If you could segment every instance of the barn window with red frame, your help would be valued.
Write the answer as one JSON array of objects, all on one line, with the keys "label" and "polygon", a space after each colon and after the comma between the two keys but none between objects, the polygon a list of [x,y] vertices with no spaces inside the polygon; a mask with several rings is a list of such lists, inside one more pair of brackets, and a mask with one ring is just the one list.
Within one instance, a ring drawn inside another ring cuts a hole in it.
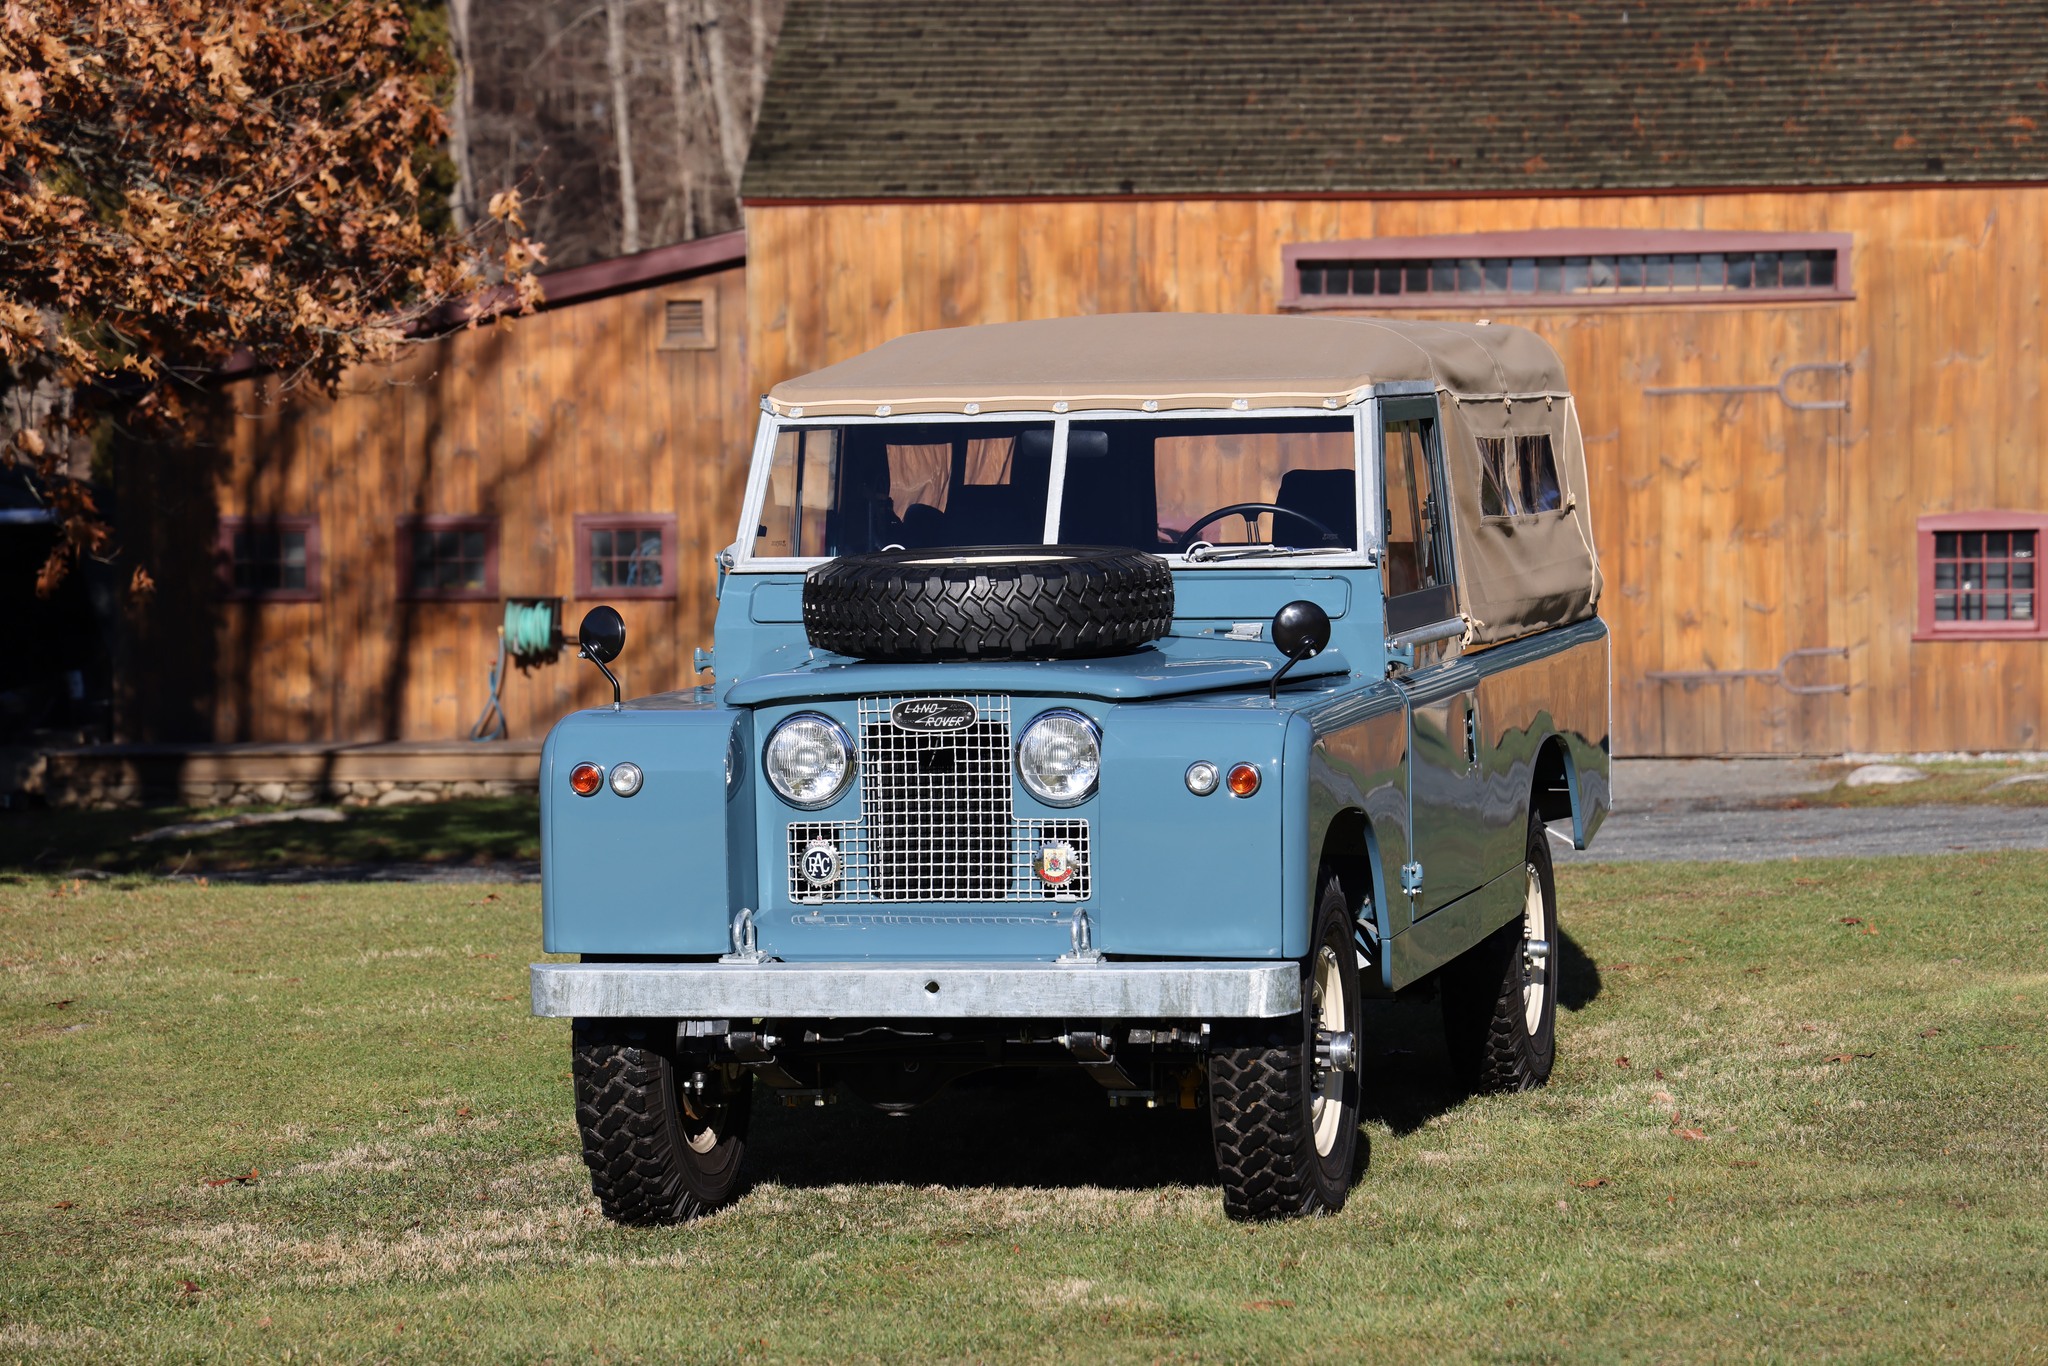
[{"label": "barn window with red frame", "polygon": [[1919,609],[1915,639],[2048,639],[2048,617],[2042,601],[2041,550],[2048,541],[2048,514],[2002,512],[1936,514],[1919,519]]},{"label": "barn window with red frame", "polygon": [[312,517],[271,517],[225,516],[220,521],[218,549],[222,585],[227,597],[243,600],[316,601],[320,599],[320,551],[318,522]]},{"label": "barn window with red frame", "polygon": [[577,594],[585,598],[672,598],[676,595],[675,580],[676,524],[673,514],[607,514],[576,517]]},{"label": "barn window with red frame", "polygon": [[497,597],[498,524],[495,518],[476,516],[431,516],[402,519],[398,536],[400,582],[402,594],[416,600],[483,600]]}]

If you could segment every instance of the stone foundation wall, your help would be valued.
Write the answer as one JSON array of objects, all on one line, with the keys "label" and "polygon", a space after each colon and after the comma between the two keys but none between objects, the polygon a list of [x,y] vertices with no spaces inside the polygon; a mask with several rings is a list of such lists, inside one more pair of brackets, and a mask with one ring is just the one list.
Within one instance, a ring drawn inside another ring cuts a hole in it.
[{"label": "stone foundation wall", "polygon": [[252,747],[244,753],[223,746],[183,754],[119,749],[60,751],[35,756],[7,768],[10,799],[67,808],[104,809],[149,805],[224,807],[292,805],[393,806],[469,798],[529,795],[538,791],[538,745],[423,748],[418,746],[356,747],[333,755]]}]

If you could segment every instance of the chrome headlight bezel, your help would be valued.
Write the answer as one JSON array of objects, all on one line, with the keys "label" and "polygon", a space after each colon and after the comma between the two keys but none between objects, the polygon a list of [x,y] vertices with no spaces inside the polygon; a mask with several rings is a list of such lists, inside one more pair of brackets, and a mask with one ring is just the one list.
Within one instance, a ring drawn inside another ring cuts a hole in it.
[{"label": "chrome headlight bezel", "polygon": [[[1038,713],[1019,733],[1014,749],[1014,766],[1020,783],[1031,796],[1044,805],[1055,808],[1069,808],[1087,802],[1100,790],[1102,731],[1094,719],[1073,708],[1057,707]],[[1025,762],[1025,751],[1034,731],[1042,725],[1055,719],[1078,723],[1093,751],[1092,761],[1093,775],[1078,795],[1060,795],[1043,790],[1034,780],[1034,772]]]},{"label": "chrome headlight bezel", "polygon": [[[762,748],[762,766],[765,779],[779,798],[787,804],[800,810],[820,810],[837,802],[853,784],[858,770],[858,753],[846,728],[831,717],[815,711],[803,711],[785,717],[772,728]],[[800,723],[817,723],[837,743],[844,757],[844,768],[840,778],[827,795],[807,800],[800,798],[786,785],[774,762],[777,742],[789,728]]]}]

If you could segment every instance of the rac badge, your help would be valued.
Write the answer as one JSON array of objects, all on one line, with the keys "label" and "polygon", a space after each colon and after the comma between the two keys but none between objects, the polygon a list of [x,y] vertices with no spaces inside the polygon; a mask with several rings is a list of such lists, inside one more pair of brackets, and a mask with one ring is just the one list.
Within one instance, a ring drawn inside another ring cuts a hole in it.
[{"label": "rac badge", "polygon": [[977,708],[967,700],[947,698],[913,698],[897,702],[891,709],[891,721],[897,729],[917,733],[952,733],[972,725],[979,719]]},{"label": "rac badge", "polygon": [[836,846],[830,842],[820,839],[809,842],[802,851],[800,863],[801,872],[808,883],[815,888],[827,887],[835,883],[839,876],[840,862]]},{"label": "rac badge", "polygon": [[1075,852],[1071,845],[1062,842],[1045,844],[1034,859],[1033,871],[1040,880],[1049,886],[1057,887],[1066,884],[1073,878],[1078,866]]}]

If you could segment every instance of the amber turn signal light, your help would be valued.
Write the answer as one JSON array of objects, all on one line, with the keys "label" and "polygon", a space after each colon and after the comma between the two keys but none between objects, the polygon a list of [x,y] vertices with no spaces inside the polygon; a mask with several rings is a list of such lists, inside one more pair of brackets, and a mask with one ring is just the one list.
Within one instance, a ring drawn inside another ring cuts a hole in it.
[{"label": "amber turn signal light", "polygon": [[569,778],[570,787],[579,795],[587,797],[595,794],[603,784],[604,774],[603,768],[595,763],[583,762],[572,768]]},{"label": "amber turn signal light", "polygon": [[1227,780],[1228,786],[1233,795],[1241,798],[1251,796],[1259,789],[1261,780],[1259,771],[1253,764],[1241,763],[1234,766],[1229,772]]}]

